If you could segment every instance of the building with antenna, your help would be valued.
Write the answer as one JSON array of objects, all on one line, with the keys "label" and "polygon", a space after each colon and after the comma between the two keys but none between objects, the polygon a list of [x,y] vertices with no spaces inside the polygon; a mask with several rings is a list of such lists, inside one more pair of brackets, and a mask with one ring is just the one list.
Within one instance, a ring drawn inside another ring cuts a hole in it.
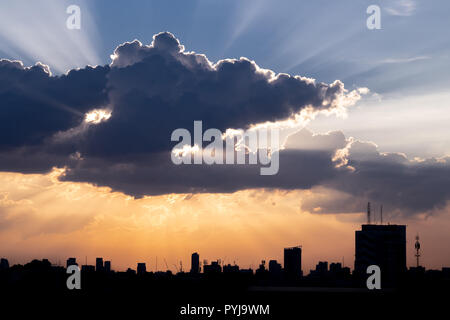
[{"label": "building with antenna", "polygon": [[398,280],[407,269],[406,264],[406,225],[397,225],[391,224],[383,225],[383,206],[380,206],[380,218],[381,224],[372,224],[371,215],[371,205],[368,201],[367,210],[367,224],[363,224],[361,230],[355,231],[355,256],[354,273],[356,277],[363,279],[367,277],[366,271],[368,266],[373,265],[379,266],[381,270],[382,282],[386,285],[395,285]]},{"label": "building with antenna", "polygon": [[373,265],[378,265],[381,270],[381,278],[382,284],[387,285],[395,284],[396,282],[406,270],[406,225],[384,225],[364,224],[361,230],[355,231],[355,260],[354,271],[355,275],[363,278],[367,277],[366,271],[368,266]]}]

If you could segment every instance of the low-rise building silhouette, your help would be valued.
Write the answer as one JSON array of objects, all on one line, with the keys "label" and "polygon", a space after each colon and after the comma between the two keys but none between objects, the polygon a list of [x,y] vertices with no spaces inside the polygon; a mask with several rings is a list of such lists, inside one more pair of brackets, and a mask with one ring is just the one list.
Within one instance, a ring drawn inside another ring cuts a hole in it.
[{"label": "low-rise building silhouette", "polygon": [[147,272],[146,269],[146,263],[138,263],[137,266],[137,274],[140,275],[145,274]]},{"label": "low-rise building silhouette", "polygon": [[210,265],[204,265],[203,269],[205,274],[217,274],[222,272],[222,268],[219,262],[220,261],[212,261]]},{"label": "low-rise building silhouette", "polygon": [[81,269],[82,272],[94,272],[96,270],[95,266],[91,265],[83,265]]},{"label": "low-rise building silhouette", "polygon": [[327,274],[328,270],[328,262],[326,261],[319,261],[317,265],[316,266],[315,272],[319,274],[319,275],[323,275]]},{"label": "low-rise building silhouette", "polygon": [[77,261],[76,263],[76,258],[70,257],[72,258],[68,258],[66,262],[66,267],[68,267],[72,265],[77,265],[78,267]]},{"label": "low-rise building silhouette", "polygon": [[240,270],[238,265],[234,265],[228,264],[229,265],[224,265],[223,268],[223,273],[238,273]]},{"label": "low-rise building silhouette", "polygon": [[9,269],[9,263],[7,259],[5,258],[1,258],[0,263],[0,270],[4,270]]},{"label": "low-rise building silhouette", "polygon": [[269,273],[273,275],[278,275],[282,273],[282,268],[281,264],[276,261],[278,260],[270,260],[269,263]]}]

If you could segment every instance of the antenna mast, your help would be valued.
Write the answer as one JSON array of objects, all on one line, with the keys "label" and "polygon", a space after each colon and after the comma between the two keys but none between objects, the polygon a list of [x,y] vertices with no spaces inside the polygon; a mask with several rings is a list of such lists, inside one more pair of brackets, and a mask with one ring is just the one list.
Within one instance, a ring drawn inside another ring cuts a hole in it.
[{"label": "antenna mast", "polygon": [[419,257],[421,256],[420,251],[420,247],[419,236],[417,233],[415,245],[416,252],[415,256],[417,260],[417,267],[419,267]]},{"label": "antenna mast", "polygon": [[367,220],[368,222],[366,223],[370,224],[371,222],[371,211],[370,202],[368,202],[367,209]]},{"label": "antenna mast", "polygon": [[380,216],[381,224],[383,224],[383,205],[381,205],[380,210]]}]

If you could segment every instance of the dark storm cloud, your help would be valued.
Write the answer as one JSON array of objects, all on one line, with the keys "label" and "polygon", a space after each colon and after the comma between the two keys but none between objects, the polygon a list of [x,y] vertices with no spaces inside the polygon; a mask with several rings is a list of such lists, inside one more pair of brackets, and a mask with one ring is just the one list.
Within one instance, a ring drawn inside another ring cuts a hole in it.
[{"label": "dark storm cloud", "polygon": [[308,210],[321,207],[316,212],[328,213],[345,212],[362,212],[368,200],[376,204],[378,208],[382,203],[388,214],[397,215],[405,215],[421,213],[431,214],[435,210],[443,209],[450,199],[450,157],[445,157],[438,159],[412,160],[407,158],[404,154],[396,153],[380,153],[376,145],[370,142],[365,142],[349,139],[346,147],[340,150],[340,156],[335,156],[335,163],[341,165],[336,175],[320,184],[333,191],[329,195],[323,194],[323,190],[319,190],[316,198],[308,199],[303,203],[303,207]]},{"label": "dark storm cloud", "polygon": [[109,187],[136,196],[153,195],[169,193],[228,192],[253,188],[275,188],[288,190],[305,189],[321,186],[337,191],[338,193],[316,198],[303,204],[303,208],[311,211],[316,207],[321,207],[320,212],[361,212],[368,201],[384,205],[387,214],[412,214],[428,212],[438,209],[442,209],[450,198],[450,158],[419,160],[410,160],[405,155],[396,153],[380,153],[373,143],[347,139],[342,132],[337,131],[326,134],[313,134],[307,130],[302,130],[288,137],[286,144],[289,148],[280,151],[280,168],[278,174],[273,176],[259,176],[259,166],[245,165],[184,165],[178,166],[171,163],[169,154],[165,153],[154,154],[120,162],[102,159],[84,160],[78,162],[76,166],[69,170],[63,179],[70,181],[90,182]]},{"label": "dark storm cloud", "polygon": [[[347,140],[342,132],[315,135],[305,130],[290,137],[285,148],[279,152],[280,164],[278,175],[260,176],[260,165],[174,165],[170,159],[170,151],[174,144],[170,140],[171,132],[177,128],[192,129],[194,120],[203,120],[203,128],[216,128],[223,131],[229,128],[247,128],[252,124],[286,119],[307,108],[318,111],[339,109],[360,99],[357,91],[347,92],[340,80],[330,84],[319,83],[307,78],[274,73],[260,68],[247,58],[222,60],[214,65],[203,55],[187,51],[170,32],[155,35],[152,45],[144,46],[136,40],[117,47],[111,66],[79,69],[62,76],[51,76],[47,67],[40,64],[26,69],[20,62],[0,60],[0,118],[2,122],[0,142],[0,170],[22,172],[45,172],[54,167],[66,167],[66,173],[61,180],[88,182],[137,196],[171,193],[226,192],[252,188],[309,189],[316,186],[327,186],[355,198],[370,198],[410,213],[427,211],[443,206],[448,198],[450,188],[448,159],[417,162],[398,154],[380,154],[374,144]],[[102,108],[112,111],[110,119],[94,125],[84,122],[85,112]]]},{"label": "dark storm cloud", "polygon": [[104,90],[106,80],[105,75],[110,67],[101,67],[72,70],[66,75],[51,77],[48,67],[39,63],[32,67],[25,68],[19,61],[0,60],[0,150],[3,151],[25,146],[34,146],[42,144],[44,140],[59,131],[67,130],[81,122],[86,111],[106,102],[106,96]]},{"label": "dark storm cloud", "polygon": [[138,153],[159,152],[170,149],[172,144],[169,138],[173,130],[180,128],[192,128],[194,120],[202,120],[205,127],[218,129],[223,131],[229,128],[247,128],[250,124],[287,119],[307,107],[312,107],[318,110],[334,108],[346,94],[343,83],[338,81],[331,84],[317,83],[310,79],[281,74],[277,75],[269,70],[260,69],[254,62],[245,58],[222,60],[214,65],[203,55],[185,51],[176,38],[171,33],[161,33],[154,37],[153,45],[145,46],[136,40],[119,46],[115,51],[115,58],[108,76],[108,93],[113,115],[110,120],[89,130],[87,142],[80,147],[82,154],[100,156],[121,156],[125,153],[132,154]]},{"label": "dark storm cloud", "polygon": [[432,212],[432,210],[444,208],[450,198],[450,157],[444,157],[439,159],[411,160],[402,154],[394,153],[380,153],[373,143],[356,141],[349,146],[348,165],[355,168],[354,172],[350,172],[332,181],[330,185],[357,198],[363,198],[372,200],[380,204],[384,204],[392,210],[398,210],[404,213]]},{"label": "dark storm cloud", "polygon": [[69,181],[91,182],[103,186],[108,186],[116,190],[139,197],[146,195],[155,195],[172,193],[232,192],[245,189],[258,188],[307,189],[336,175],[335,169],[331,159],[331,155],[327,152],[306,150],[302,151],[294,150],[285,150],[280,152],[280,168],[277,175],[269,176],[260,176],[260,166],[250,165],[174,165],[171,161],[169,153],[159,153],[137,159],[130,162],[111,162],[96,158],[91,160],[86,159],[80,162],[77,166],[70,169],[62,179]]}]

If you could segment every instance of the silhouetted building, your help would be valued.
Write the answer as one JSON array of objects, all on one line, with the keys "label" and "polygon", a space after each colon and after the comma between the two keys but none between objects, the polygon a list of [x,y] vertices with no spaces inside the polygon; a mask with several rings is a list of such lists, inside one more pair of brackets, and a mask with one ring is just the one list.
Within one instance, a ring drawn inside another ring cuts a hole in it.
[{"label": "silhouetted building", "polygon": [[257,276],[266,275],[268,271],[267,272],[266,265],[265,267],[266,261],[264,260],[262,260],[260,266],[259,264],[259,268],[255,271],[255,273]]},{"label": "silhouetted building", "polygon": [[408,277],[408,281],[415,281],[413,282],[423,281],[425,278],[425,272],[426,272],[425,268],[421,266],[416,266],[418,267],[411,267],[407,272]]},{"label": "silhouetted building", "polygon": [[104,269],[103,262],[103,258],[96,258],[96,271],[103,271]]},{"label": "silhouetted building", "polygon": [[328,271],[328,262],[324,261],[319,261],[317,265],[315,270],[318,274],[323,275],[327,273]]},{"label": "silhouetted building", "polygon": [[315,269],[310,271],[309,277],[317,280],[318,279],[325,279],[328,275],[328,262],[324,261],[319,261],[316,265]]},{"label": "silhouetted building", "polygon": [[329,275],[334,279],[349,279],[350,275],[350,268],[346,267],[342,267],[342,264],[340,263],[330,263],[329,268]]},{"label": "silhouetted building", "polygon": [[76,263],[76,258],[68,258],[66,262],[66,266],[67,268],[72,265],[77,265],[78,267],[77,261]]},{"label": "silhouetted building", "polygon": [[235,265],[227,264],[229,265],[224,265],[223,268],[223,273],[235,273],[239,272],[239,266]]},{"label": "silhouetted building", "polygon": [[130,268],[128,268],[126,272],[127,274],[132,275],[136,275],[136,271]]},{"label": "silhouetted building", "polygon": [[240,274],[244,274],[248,276],[253,276],[253,269],[249,268],[250,269],[241,269],[239,270]]},{"label": "silhouetted building", "polygon": [[355,275],[365,279],[367,276],[366,271],[368,266],[373,265],[378,265],[381,270],[381,283],[387,285],[396,284],[400,277],[406,270],[406,225],[381,225],[365,224],[360,231],[355,231],[355,267],[354,269]]},{"label": "silhouetted building", "polygon": [[329,271],[332,273],[340,273],[342,271],[342,267],[341,263],[330,263],[330,266]]},{"label": "silhouetted building", "polygon": [[0,270],[5,270],[9,268],[9,263],[7,259],[5,258],[1,258],[0,263]]},{"label": "silhouetted building", "polygon": [[81,271],[88,272],[94,272],[96,270],[95,266],[91,265],[83,265],[81,269]]},{"label": "silhouetted building", "polygon": [[269,263],[269,272],[274,275],[281,274],[282,270],[282,265],[275,260],[270,260]]},{"label": "silhouetted building", "polygon": [[200,271],[200,265],[199,254],[196,252],[192,254],[191,259],[191,268],[190,272],[196,274],[198,274]]},{"label": "silhouetted building", "polygon": [[107,272],[111,272],[111,261],[105,261],[104,264],[104,271]]},{"label": "silhouetted building", "polygon": [[146,269],[146,263],[138,263],[137,266],[137,274],[140,275],[145,274],[147,272]]},{"label": "silhouetted building", "polygon": [[443,267],[442,269],[442,273],[444,277],[445,278],[450,279],[450,267]]},{"label": "silhouetted building", "polygon": [[284,272],[286,276],[287,277],[292,279],[302,277],[301,256],[302,250],[301,246],[296,246],[298,247],[285,248],[284,251]]},{"label": "silhouetted building", "polygon": [[221,273],[222,271],[221,265],[220,265],[219,261],[212,261],[210,265],[206,265],[204,266],[203,270],[205,274],[212,274]]}]

